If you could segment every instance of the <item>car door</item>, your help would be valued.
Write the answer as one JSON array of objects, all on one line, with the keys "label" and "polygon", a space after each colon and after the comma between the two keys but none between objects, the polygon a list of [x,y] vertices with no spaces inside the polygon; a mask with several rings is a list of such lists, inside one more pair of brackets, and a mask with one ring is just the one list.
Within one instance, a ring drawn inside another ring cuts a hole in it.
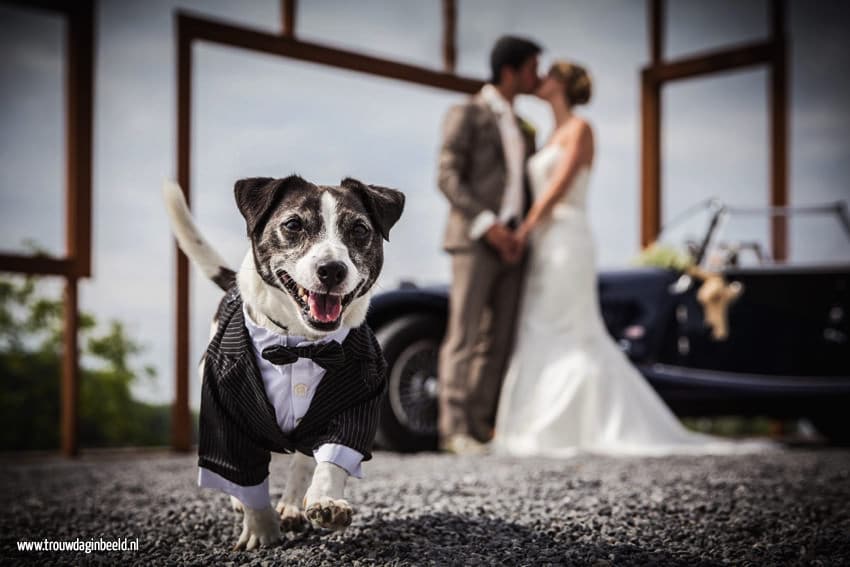
[{"label": "car door", "polygon": [[778,266],[769,267],[729,268],[724,273],[727,282],[741,282],[743,293],[728,308],[728,337],[724,340],[715,339],[705,321],[704,308],[697,299],[700,281],[678,297],[673,310],[672,334],[667,338],[660,360],[665,363],[692,368],[737,373],[791,376],[850,376],[850,266],[840,266],[811,268]]}]

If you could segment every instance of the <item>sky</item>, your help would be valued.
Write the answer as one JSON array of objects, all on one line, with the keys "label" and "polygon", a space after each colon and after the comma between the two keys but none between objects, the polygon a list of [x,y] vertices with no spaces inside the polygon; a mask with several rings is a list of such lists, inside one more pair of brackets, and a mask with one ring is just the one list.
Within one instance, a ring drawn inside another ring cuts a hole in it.
[{"label": "sky", "polygon": [[[233,203],[232,186],[239,177],[301,175],[316,183],[333,184],[347,176],[404,190],[408,198],[406,210],[388,245],[381,289],[393,289],[402,279],[424,284],[448,281],[449,260],[439,249],[448,206],[436,188],[435,169],[441,119],[448,106],[463,99],[454,93],[203,43],[194,46],[192,206],[201,228],[234,267],[248,249],[242,220]],[[119,318],[147,349],[139,361],[157,366],[159,377],[134,386],[142,399],[163,402],[173,399],[174,249],[160,194],[161,181],[176,174],[175,10],[181,10],[268,32],[280,31],[279,1],[171,0],[100,0],[97,10],[93,192],[93,277],[80,283],[81,307],[104,321]],[[541,70],[558,57],[584,63],[594,79],[594,100],[579,111],[593,124],[597,146],[589,209],[601,268],[627,266],[639,250],[639,71],[648,61],[646,6],[639,0],[561,1],[458,0],[458,74],[486,79],[489,47],[503,33],[526,35],[544,46]],[[62,74],[63,23],[52,15],[2,4],[0,18],[0,250],[21,252],[27,239],[58,255],[64,250]],[[734,205],[765,205],[768,193],[768,73],[761,67],[668,85],[663,92],[663,220],[702,200],[715,195]],[[787,11],[790,45],[790,202],[798,205],[850,199],[850,2],[820,0],[813,2],[789,1]],[[312,0],[298,4],[296,33],[303,39],[439,69],[441,65],[441,2],[416,0],[356,2]],[[671,59],[767,37],[767,2],[677,0],[668,4],[664,57]],[[192,279],[191,360],[199,360],[220,291],[193,271]],[[529,97],[518,101],[517,110],[537,127],[539,146],[552,130],[549,110],[540,102]],[[792,256],[809,254],[813,241],[838,246],[837,240],[814,239],[802,228],[792,232]],[[197,407],[199,387],[193,378],[190,398]]]}]

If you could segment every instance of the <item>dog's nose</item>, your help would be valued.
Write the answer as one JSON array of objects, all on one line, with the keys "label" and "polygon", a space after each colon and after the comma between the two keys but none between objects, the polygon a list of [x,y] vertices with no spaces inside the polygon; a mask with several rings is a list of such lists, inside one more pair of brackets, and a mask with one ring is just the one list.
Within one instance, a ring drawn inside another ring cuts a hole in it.
[{"label": "dog's nose", "polygon": [[347,274],[347,267],[343,262],[335,261],[319,264],[318,271],[318,276],[320,281],[329,288],[337,285],[343,281]]}]

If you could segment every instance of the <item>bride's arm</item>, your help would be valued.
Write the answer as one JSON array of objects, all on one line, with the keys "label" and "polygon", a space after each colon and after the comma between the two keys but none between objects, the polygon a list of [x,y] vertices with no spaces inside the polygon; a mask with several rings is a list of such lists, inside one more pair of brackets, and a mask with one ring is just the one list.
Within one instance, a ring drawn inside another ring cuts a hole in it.
[{"label": "bride's arm", "polygon": [[582,123],[575,134],[573,140],[568,141],[564,155],[554,168],[547,188],[539,199],[535,201],[517,233],[519,237],[524,238],[543,220],[547,218],[555,204],[562,198],[570,186],[575,176],[581,167],[591,160],[593,149],[592,131],[587,123]]}]

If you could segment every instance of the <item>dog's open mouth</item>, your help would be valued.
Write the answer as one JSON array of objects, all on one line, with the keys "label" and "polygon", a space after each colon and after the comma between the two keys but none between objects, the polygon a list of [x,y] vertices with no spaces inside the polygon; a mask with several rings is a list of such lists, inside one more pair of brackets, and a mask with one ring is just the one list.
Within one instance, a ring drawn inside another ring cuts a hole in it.
[{"label": "dog's open mouth", "polygon": [[287,273],[283,270],[278,270],[276,274],[285,289],[301,308],[306,320],[315,327],[321,328],[336,327],[343,311],[354,298],[362,283],[357,286],[353,291],[343,296],[342,295],[309,290],[302,287]]}]

